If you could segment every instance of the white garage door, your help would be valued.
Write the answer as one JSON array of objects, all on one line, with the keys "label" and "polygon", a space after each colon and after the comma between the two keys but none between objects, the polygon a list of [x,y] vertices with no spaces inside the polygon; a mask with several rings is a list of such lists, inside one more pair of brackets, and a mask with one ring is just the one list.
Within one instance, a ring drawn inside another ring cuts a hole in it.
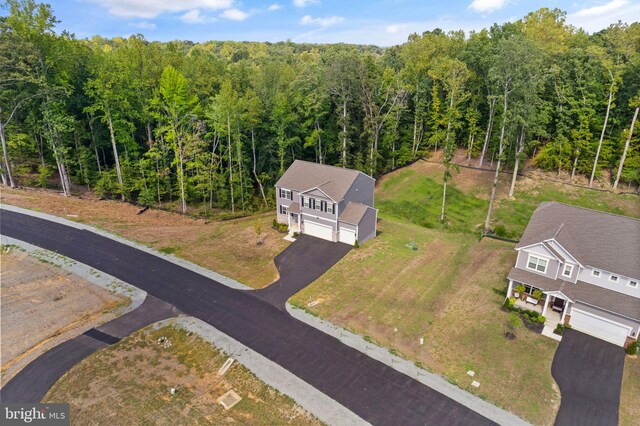
[{"label": "white garage door", "polygon": [[631,328],[615,322],[614,322],[574,308],[571,313],[570,323],[572,328],[585,333],[617,345],[622,347]]},{"label": "white garage door", "polygon": [[332,227],[308,221],[304,221],[304,233],[309,235],[328,240],[333,241],[332,234]]},{"label": "white garage door", "polygon": [[356,234],[355,230],[340,227],[339,237],[339,241],[350,245],[354,245],[356,240]]}]

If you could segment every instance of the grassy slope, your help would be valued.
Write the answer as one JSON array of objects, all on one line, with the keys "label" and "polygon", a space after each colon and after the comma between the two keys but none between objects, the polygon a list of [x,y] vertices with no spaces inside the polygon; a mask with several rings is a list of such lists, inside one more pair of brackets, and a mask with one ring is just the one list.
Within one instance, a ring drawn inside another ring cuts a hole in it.
[{"label": "grassy slope", "polygon": [[[217,425],[225,423],[260,425],[286,424],[301,425],[321,424],[296,405],[294,401],[262,383],[245,367],[236,362],[222,378],[216,373],[228,357],[200,338],[180,329],[165,327],[155,330],[150,327],[133,334],[120,342],[96,353],[76,365],[55,384],[44,398],[45,402],[69,402],[71,407],[71,420],[73,425],[126,423],[151,424],[206,424]],[[235,390],[243,399],[227,412],[215,400],[230,389]],[[169,349],[157,344],[160,337],[167,337],[173,343]],[[178,390],[173,397],[168,390],[173,387]]]}]

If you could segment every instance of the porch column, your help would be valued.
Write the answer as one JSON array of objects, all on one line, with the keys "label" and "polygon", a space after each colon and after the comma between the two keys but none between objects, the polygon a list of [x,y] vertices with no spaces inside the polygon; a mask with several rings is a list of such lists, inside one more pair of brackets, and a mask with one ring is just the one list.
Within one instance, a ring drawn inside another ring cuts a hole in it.
[{"label": "porch column", "polygon": [[511,279],[509,279],[509,281],[507,293],[506,299],[510,298],[511,297],[511,293],[513,285],[513,280]]},{"label": "porch column", "polygon": [[289,230],[291,227],[291,214],[287,211],[288,225]]},{"label": "porch column", "polygon": [[546,296],[542,312],[542,316],[545,316],[548,305],[550,295],[547,292]]},{"label": "porch column", "polygon": [[564,324],[565,320],[565,318],[567,311],[568,306],[569,308],[569,303],[571,303],[567,300],[565,300],[565,302],[563,310],[561,317],[561,319],[560,324]]}]

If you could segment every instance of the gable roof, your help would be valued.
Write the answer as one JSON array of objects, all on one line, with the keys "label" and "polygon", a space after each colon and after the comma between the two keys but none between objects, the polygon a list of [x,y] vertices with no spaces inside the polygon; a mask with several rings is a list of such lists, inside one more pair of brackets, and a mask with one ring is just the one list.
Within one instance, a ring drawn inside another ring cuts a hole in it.
[{"label": "gable roof", "polygon": [[338,219],[341,223],[342,222],[354,225],[358,225],[366,213],[368,209],[374,209],[371,207],[363,204],[357,203],[349,202],[344,210]]},{"label": "gable roof", "polygon": [[289,167],[278,181],[275,186],[302,192],[317,188],[336,202],[343,200],[345,195],[354,183],[358,176],[362,175],[367,177],[373,179],[360,171],[332,166],[299,160],[295,160]]},{"label": "gable roof", "polygon": [[640,278],[640,220],[629,217],[592,210],[556,202],[546,202],[540,204],[534,212],[520,241],[516,246],[517,249],[541,242],[553,238],[578,261],[582,264],[633,278]]}]

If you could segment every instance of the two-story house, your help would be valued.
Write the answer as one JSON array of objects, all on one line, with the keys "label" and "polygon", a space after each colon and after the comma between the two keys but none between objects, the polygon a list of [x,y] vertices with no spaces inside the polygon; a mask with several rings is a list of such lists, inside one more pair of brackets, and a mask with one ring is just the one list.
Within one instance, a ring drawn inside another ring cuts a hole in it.
[{"label": "two-story house", "polygon": [[357,241],[362,243],[376,236],[377,209],[373,208],[375,179],[359,171],[299,160],[295,160],[282,176],[276,184],[277,216],[278,222],[288,224],[290,232],[297,232],[336,242],[342,242],[352,245]]},{"label": "two-story house", "polygon": [[[554,202],[543,203],[535,210],[521,240],[516,246],[518,254],[516,264],[508,275],[509,283],[507,297],[517,297],[519,303],[524,303],[546,316],[547,322],[569,324],[572,328],[621,346],[628,344],[637,339],[640,329],[640,220]],[[538,300],[532,296],[537,288],[544,295]]]}]

